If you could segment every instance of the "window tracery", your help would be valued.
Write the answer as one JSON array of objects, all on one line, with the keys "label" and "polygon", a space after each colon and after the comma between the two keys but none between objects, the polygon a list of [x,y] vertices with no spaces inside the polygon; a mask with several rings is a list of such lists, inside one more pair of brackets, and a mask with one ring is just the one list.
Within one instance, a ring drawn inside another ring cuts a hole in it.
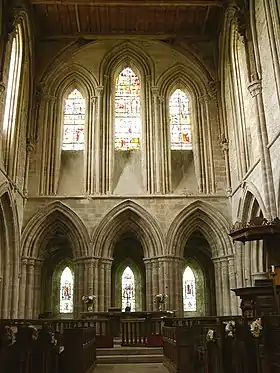
[{"label": "window tracery", "polygon": [[64,115],[63,138],[63,143],[62,150],[84,150],[84,138],[85,116],[86,108],[85,104],[85,100],[80,92],[75,88],[68,96],[65,101],[64,110]]},{"label": "window tracery", "polygon": [[60,282],[60,313],[72,313],[73,311],[73,284],[74,286],[73,274],[69,267],[66,267],[62,273],[61,275]]},{"label": "window tracery", "polygon": [[170,140],[171,150],[192,150],[191,133],[191,124],[190,107],[190,103],[188,97],[185,92],[180,89],[176,89],[171,96],[169,100],[169,113],[170,135]]},{"label": "window tracery", "polygon": [[123,272],[122,277],[122,311],[125,311],[127,307],[130,307],[130,311],[135,311],[135,278],[133,272],[130,267],[127,266]]},{"label": "window tracery", "polygon": [[140,108],[140,93],[141,85],[140,80],[138,77],[130,67],[126,67],[121,71],[116,80],[115,93],[115,149],[124,151],[131,150],[140,150],[141,123]]},{"label": "window tracery", "polygon": [[184,272],[183,277],[183,297],[184,311],[196,311],[196,287],[195,278],[194,274],[192,270],[188,265]]}]

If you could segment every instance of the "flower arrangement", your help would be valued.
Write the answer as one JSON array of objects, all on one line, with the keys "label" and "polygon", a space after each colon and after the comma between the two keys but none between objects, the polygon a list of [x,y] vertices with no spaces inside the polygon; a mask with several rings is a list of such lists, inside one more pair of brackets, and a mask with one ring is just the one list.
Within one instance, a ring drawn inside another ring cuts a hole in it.
[{"label": "flower arrangement", "polygon": [[214,342],[215,340],[215,331],[213,329],[209,329],[206,335],[206,341],[209,342]]},{"label": "flower arrangement", "polygon": [[3,332],[1,336],[1,341],[3,344],[3,346],[8,347],[12,346],[16,341],[15,333],[14,333],[13,329],[9,326],[4,326]]},{"label": "flower arrangement", "polygon": [[84,303],[93,303],[95,301],[96,297],[95,295],[85,295],[83,296],[82,297],[82,301],[84,301]]},{"label": "flower arrangement", "polygon": [[261,321],[261,318],[259,318],[252,322],[252,323],[250,327],[251,334],[254,336],[252,337],[259,338],[261,332],[263,328]]},{"label": "flower arrangement", "polygon": [[87,304],[87,310],[88,312],[92,312],[93,310],[93,304],[96,299],[96,296],[94,295],[85,295],[81,297],[83,298],[82,299],[85,304]]},{"label": "flower arrangement", "polygon": [[159,311],[162,310],[162,306],[163,306],[165,302],[168,297],[168,295],[166,294],[158,294],[154,297],[154,301],[157,305],[157,307]]},{"label": "flower arrangement", "polygon": [[235,329],[235,321],[233,320],[231,320],[227,322],[224,322],[225,326],[225,332],[227,337],[231,337],[232,338],[234,337]]},{"label": "flower arrangement", "polygon": [[165,303],[165,302],[168,297],[168,295],[166,294],[157,294],[155,297],[155,303],[163,303],[161,304]]},{"label": "flower arrangement", "polygon": [[31,329],[32,334],[31,335],[33,340],[37,340],[39,335],[38,331],[36,327],[32,325],[28,325],[28,328]]}]

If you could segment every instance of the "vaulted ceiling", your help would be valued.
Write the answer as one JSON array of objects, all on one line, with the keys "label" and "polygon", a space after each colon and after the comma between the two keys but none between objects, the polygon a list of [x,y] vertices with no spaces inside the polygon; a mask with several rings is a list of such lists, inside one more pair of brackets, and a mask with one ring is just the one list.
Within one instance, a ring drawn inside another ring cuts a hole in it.
[{"label": "vaulted ceiling", "polygon": [[37,32],[39,38],[49,40],[82,38],[90,40],[105,37],[119,37],[132,38],[136,36],[143,36],[162,39],[178,37],[207,39],[217,36],[220,27],[224,1],[220,0],[153,0],[149,1],[145,0],[29,0],[32,5]]}]

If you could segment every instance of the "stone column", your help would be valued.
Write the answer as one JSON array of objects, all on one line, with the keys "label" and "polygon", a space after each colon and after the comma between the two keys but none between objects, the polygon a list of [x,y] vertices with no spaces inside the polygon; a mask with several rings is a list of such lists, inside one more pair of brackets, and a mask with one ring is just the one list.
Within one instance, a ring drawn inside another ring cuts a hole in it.
[{"label": "stone column", "polygon": [[74,297],[74,313],[75,317],[80,317],[80,312],[86,311],[82,300],[82,295],[88,295],[84,293],[85,289],[84,288],[84,260],[82,259],[77,258],[75,261],[75,272],[74,270],[75,276],[75,283],[74,288],[75,286]]},{"label": "stone column", "polygon": [[238,303],[237,298],[233,291],[230,291],[237,288],[236,273],[234,257],[234,255],[232,255],[228,257],[229,278],[230,298],[231,310],[231,314],[233,314],[234,315],[239,313],[239,307]]},{"label": "stone column", "polygon": [[155,295],[159,294],[159,266],[158,259],[153,259],[151,260],[152,268],[152,290],[153,306],[153,310],[156,310],[156,304],[154,303],[154,299]]},{"label": "stone column", "polygon": [[95,190],[97,194],[103,193],[103,173],[105,170],[103,160],[105,156],[104,152],[104,148],[102,145],[103,141],[102,134],[102,130],[104,130],[102,111],[103,103],[103,97],[104,87],[99,85],[96,89],[97,98],[96,117],[96,121],[97,125],[95,127],[95,134],[94,151],[95,157],[94,155],[95,163]]},{"label": "stone column", "polygon": [[229,153],[229,146],[228,139],[224,137],[223,137],[220,144],[223,152],[225,161],[226,177],[226,192],[228,196],[230,195],[232,191],[231,184],[230,170]]},{"label": "stone column", "polygon": [[160,122],[159,124],[159,104],[158,106],[159,98],[159,90],[157,86],[151,88],[152,94],[153,104],[154,126],[154,136],[152,137],[154,142],[154,152],[155,154],[154,159],[154,163],[153,167],[155,176],[155,193],[161,193],[162,191],[162,162],[163,160],[161,152],[162,147],[161,144],[161,138],[160,134],[162,133],[162,127]]},{"label": "stone column", "polygon": [[111,270],[112,260],[108,259],[104,260],[103,258],[104,268],[104,310],[107,311],[111,305]]},{"label": "stone column", "polygon": [[27,201],[28,193],[28,178],[30,162],[31,153],[34,151],[34,146],[30,140],[27,140],[26,149],[26,157],[24,175],[24,180],[23,193],[25,198],[25,202]]},{"label": "stone column", "polygon": [[216,258],[212,259],[214,266],[215,276],[215,280],[216,300],[216,305],[217,315],[223,315],[223,303],[222,299],[223,295],[222,288],[222,280],[221,265],[220,258]]},{"label": "stone column", "polygon": [[40,313],[40,309],[41,283],[41,272],[42,262],[41,260],[37,260],[35,261],[34,280],[34,297],[33,312],[34,318],[38,318],[38,317]]},{"label": "stone column", "polygon": [[[0,82],[0,118],[3,118],[5,109],[5,94],[6,88],[4,83],[2,82]],[[4,169],[3,148],[3,144],[2,146],[3,138],[2,127],[1,125],[0,134],[0,168],[3,169]]]},{"label": "stone column", "polygon": [[99,271],[98,280],[99,278],[98,285],[98,305],[99,311],[104,311],[105,309],[104,304],[105,306],[105,296],[104,292],[105,286],[105,264],[103,260],[101,258],[99,261],[98,273]]},{"label": "stone column", "polygon": [[150,259],[144,259],[145,266],[146,272],[146,309],[147,311],[151,311],[153,308],[153,297],[152,278],[152,264]]},{"label": "stone column", "polygon": [[228,259],[228,257],[221,258],[221,262],[220,260],[221,266],[222,288],[222,298],[223,302],[222,305],[223,311],[223,315],[229,315],[231,314],[230,301],[230,297],[229,278],[228,263]]},{"label": "stone column", "polygon": [[99,272],[99,260],[97,259],[95,259],[93,263],[93,294],[97,297],[94,305],[94,309],[95,311],[99,311],[100,310],[99,305],[99,292],[98,294],[99,288],[98,280]]},{"label": "stone column", "polygon": [[25,316],[25,304],[27,289],[27,263],[28,263],[27,259],[22,259],[21,263],[20,276],[20,289],[19,293],[18,312],[18,317],[19,319],[23,319]]},{"label": "stone column", "polygon": [[96,152],[95,145],[95,133],[100,130],[95,127],[98,127],[99,122],[96,121],[96,112],[95,108],[97,101],[97,97],[93,95],[90,99],[89,105],[88,124],[87,139],[85,151],[85,160],[86,158],[85,166],[86,194],[94,194],[96,185],[96,162],[94,153]]},{"label": "stone column", "polygon": [[27,265],[27,288],[26,307],[26,312],[25,316],[28,320],[33,318],[33,311],[34,297],[34,293],[35,267],[35,263],[34,259],[29,259]]}]

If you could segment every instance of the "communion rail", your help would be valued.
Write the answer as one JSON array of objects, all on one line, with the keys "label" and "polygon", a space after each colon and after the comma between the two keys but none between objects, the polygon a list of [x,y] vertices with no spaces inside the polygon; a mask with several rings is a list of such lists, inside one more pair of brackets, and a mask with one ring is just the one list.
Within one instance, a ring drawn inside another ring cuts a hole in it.
[{"label": "communion rail", "polygon": [[[187,319],[183,326],[163,326],[163,335],[164,364],[171,372],[206,373],[280,373],[280,316],[267,316],[261,319],[261,324],[255,322],[255,320],[239,317],[213,318],[207,318]],[[175,324],[178,320],[172,320]]]}]

